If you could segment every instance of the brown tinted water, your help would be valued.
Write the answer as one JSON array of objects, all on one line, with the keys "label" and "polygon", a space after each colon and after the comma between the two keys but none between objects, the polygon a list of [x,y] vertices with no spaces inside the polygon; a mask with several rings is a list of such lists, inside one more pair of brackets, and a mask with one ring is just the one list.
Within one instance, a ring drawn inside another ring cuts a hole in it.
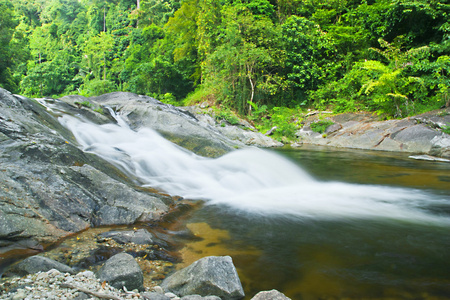
[{"label": "brown tinted water", "polygon": [[220,205],[206,205],[199,209],[186,221],[186,225],[197,238],[190,241],[186,240],[181,255],[184,260],[177,268],[185,266],[202,257],[212,255],[230,255],[236,265],[248,299],[261,290],[277,289],[293,299],[450,299],[450,227],[448,222],[450,215],[450,164],[412,160],[405,154],[312,147],[304,147],[300,149],[284,149],[275,151],[292,160],[320,181],[336,181],[360,184],[372,184],[406,188],[433,194],[441,200],[438,205],[430,206],[427,210],[443,219],[443,223],[430,223],[412,220],[401,220],[377,218],[300,218],[243,211]]}]

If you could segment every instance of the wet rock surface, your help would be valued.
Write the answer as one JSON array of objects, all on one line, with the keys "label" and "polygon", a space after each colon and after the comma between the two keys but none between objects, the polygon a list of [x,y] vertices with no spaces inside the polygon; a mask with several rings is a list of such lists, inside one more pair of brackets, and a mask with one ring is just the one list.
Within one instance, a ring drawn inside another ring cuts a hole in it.
[{"label": "wet rock surface", "polygon": [[137,229],[139,230],[125,231],[111,231],[100,234],[100,238],[106,238],[104,239],[110,238],[117,242],[121,244],[131,243],[144,245],[147,244],[153,244],[153,235],[145,229]]},{"label": "wet rock surface", "polygon": [[95,97],[86,98],[79,96],[68,96],[61,98],[62,101],[72,104],[79,102],[88,101],[96,106],[109,107],[117,113],[129,124],[132,129],[137,130],[144,127],[154,129],[168,139],[175,143],[200,155],[213,157],[221,155],[240,147],[244,147],[243,143],[232,141],[207,127],[201,126],[197,118],[192,114],[186,111],[173,106],[165,104],[151,97],[122,92],[116,92]]},{"label": "wet rock surface", "polygon": [[72,135],[59,123],[57,119],[38,103],[25,97],[15,96],[4,89],[0,89],[0,180],[3,184],[0,188],[0,254],[16,249],[27,248],[42,250],[42,245],[54,242],[63,237],[93,226],[119,224],[133,224],[140,221],[145,222],[157,221],[168,211],[173,202],[171,197],[144,191],[138,187],[118,169],[99,157],[80,150]]}]

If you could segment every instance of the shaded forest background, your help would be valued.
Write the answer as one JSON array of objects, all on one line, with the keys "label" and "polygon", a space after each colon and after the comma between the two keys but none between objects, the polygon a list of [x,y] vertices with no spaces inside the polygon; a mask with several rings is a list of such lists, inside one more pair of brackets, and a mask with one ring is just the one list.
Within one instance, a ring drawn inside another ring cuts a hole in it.
[{"label": "shaded forest background", "polygon": [[0,0],[0,86],[13,92],[35,97],[75,94],[90,96],[115,91],[127,91],[149,95],[166,102],[179,105],[204,102],[255,119],[269,113],[273,122],[290,126],[296,111],[308,108],[332,110],[336,112],[357,111],[374,111],[389,117],[402,117],[441,107],[450,101],[450,5],[445,1],[423,0],[218,0],[6,0]]}]

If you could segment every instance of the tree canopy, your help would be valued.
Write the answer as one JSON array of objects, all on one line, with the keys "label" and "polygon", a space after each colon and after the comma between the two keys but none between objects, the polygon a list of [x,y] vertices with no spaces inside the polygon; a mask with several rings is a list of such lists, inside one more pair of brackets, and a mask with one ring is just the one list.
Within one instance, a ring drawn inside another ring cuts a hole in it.
[{"label": "tree canopy", "polygon": [[235,110],[244,115],[253,115],[262,108],[303,108],[331,109],[337,112],[364,110],[375,111],[396,117],[409,115],[449,104],[450,68],[450,6],[446,1],[430,0],[219,0],[18,0],[14,1],[0,0],[0,86],[30,96],[58,96],[68,94],[94,95],[119,90],[151,95],[159,99],[181,104],[183,100],[190,102],[208,102]]}]

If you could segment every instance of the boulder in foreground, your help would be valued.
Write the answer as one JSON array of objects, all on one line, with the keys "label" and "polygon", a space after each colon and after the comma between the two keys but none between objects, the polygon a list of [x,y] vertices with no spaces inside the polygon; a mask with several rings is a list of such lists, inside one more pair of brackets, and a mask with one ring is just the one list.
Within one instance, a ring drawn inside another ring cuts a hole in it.
[{"label": "boulder in foreground", "polygon": [[230,256],[211,256],[200,259],[184,269],[178,271],[164,280],[161,286],[167,291],[169,291],[181,297],[196,294],[202,296],[208,296],[212,295],[220,297],[223,300],[229,300],[240,299],[244,297],[244,291],[235,267]]},{"label": "boulder in foreground", "polygon": [[139,266],[135,260],[132,256],[126,253],[119,253],[108,259],[101,269],[98,272],[97,276],[101,282],[106,281],[112,286],[118,289],[122,289],[124,286],[128,290],[132,290],[137,289],[141,291],[144,290],[143,283],[143,273]]}]

